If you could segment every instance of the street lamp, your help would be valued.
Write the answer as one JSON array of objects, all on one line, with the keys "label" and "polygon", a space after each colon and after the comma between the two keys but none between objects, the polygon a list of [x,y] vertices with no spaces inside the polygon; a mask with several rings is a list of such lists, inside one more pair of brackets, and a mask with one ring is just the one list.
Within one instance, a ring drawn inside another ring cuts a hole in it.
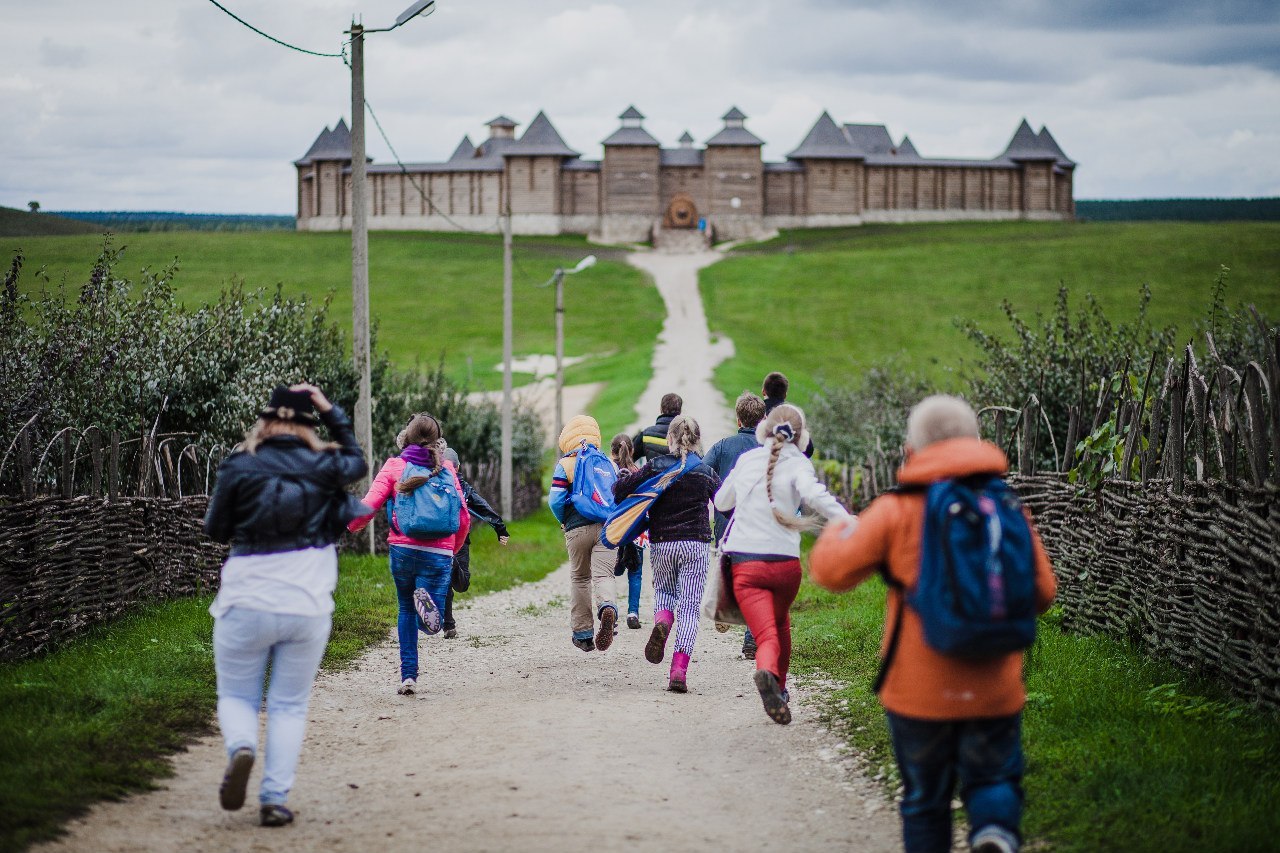
[{"label": "street lamp", "polygon": [[555,285],[555,355],[556,361],[555,426],[554,439],[557,440],[563,427],[563,397],[564,375],[563,369],[564,347],[563,323],[564,319],[563,282],[565,276],[581,272],[595,265],[597,260],[594,255],[588,255],[574,267],[570,269],[557,268],[549,281],[542,286]]},{"label": "street lamp", "polygon": [[[435,0],[417,0],[397,17],[393,25],[387,28],[367,29],[353,21],[348,33],[351,37],[352,153],[352,283],[353,311],[353,355],[359,378],[359,391],[355,413],[355,425],[357,437],[364,450],[371,474],[374,465],[372,443],[368,258],[368,211],[365,187],[366,181],[365,110],[363,63],[363,38],[366,33],[391,31],[420,15],[434,10]],[[368,541],[370,553],[374,552],[375,542],[374,525],[369,525]]]}]

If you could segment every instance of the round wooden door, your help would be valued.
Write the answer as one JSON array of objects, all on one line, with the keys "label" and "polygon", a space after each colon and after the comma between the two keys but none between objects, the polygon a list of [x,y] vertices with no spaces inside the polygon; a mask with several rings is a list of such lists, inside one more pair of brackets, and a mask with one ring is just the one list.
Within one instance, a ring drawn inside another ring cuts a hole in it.
[{"label": "round wooden door", "polygon": [[691,229],[697,226],[698,218],[695,204],[689,196],[683,193],[679,193],[673,198],[668,207],[665,216],[664,227],[671,228],[686,228]]}]

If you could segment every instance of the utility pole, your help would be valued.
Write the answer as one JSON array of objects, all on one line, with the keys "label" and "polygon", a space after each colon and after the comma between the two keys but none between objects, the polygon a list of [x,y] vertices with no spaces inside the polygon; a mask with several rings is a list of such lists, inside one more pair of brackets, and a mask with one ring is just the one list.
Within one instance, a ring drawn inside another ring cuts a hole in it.
[{"label": "utility pole", "polygon": [[563,428],[563,397],[564,375],[563,363],[564,355],[564,311],[563,290],[565,271],[561,268],[557,268],[554,273],[555,291],[555,348],[556,370],[555,393],[555,430],[553,434],[553,440],[557,442]]},{"label": "utility pole", "polygon": [[[365,109],[363,65],[363,26],[352,21],[351,31],[352,115],[352,285],[353,317],[353,362],[359,377],[359,390],[355,411],[355,428],[356,436],[364,451],[370,472],[361,483],[366,490],[373,470],[372,426],[371,419],[370,326],[366,176]],[[375,525],[369,524],[367,533],[369,553],[375,553]]]},{"label": "utility pole", "polygon": [[513,471],[512,448],[513,416],[512,360],[513,356],[513,283],[512,260],[512,225],[508,187],[504,187],[503,246],[503,390],[501,420],[500,501],[503,518],[510,519],[513,515]]}]

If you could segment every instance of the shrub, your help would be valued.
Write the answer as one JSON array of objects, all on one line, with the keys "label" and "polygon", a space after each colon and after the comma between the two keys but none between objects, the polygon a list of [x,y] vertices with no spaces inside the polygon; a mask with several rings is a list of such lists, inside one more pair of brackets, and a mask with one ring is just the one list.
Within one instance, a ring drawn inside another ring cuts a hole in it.
[{"label": "shrub", "polygon": [[900,359],[888,359],[869,367],[857,386],[838,386],[819,380],[819,390],[811,399],[808,418],[815,447],[822,456],[857,465],[877,450],[892,454],[900,447],[905,436],[906,419],[912,406],[934,390],[923,377],[905,367]]}]

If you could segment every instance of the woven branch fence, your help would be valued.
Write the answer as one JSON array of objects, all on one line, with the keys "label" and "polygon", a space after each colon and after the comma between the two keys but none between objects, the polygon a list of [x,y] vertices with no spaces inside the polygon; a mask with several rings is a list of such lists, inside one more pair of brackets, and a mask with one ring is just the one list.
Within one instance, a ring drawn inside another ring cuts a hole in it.
[{"label": "woven branch fence", "polygon": [[[228,449],[200,447],[187,435],[150,435],[128,438],[93,427],[42,432],[34,419],[9,441],[0,443],[0,661],[16,660],[43,652],[97,624],[112,619],[140,603],[161,601],[216,590],[227,549],[203,536],[203,517],[219,464]],[[542,501],[542,480],[536,471],[518,472],[512,497],[516,518],[536,512]],[[463,465],[463,474],[483,495],[496,503],[499,493],[499,470],[496,464]],[[339,547],[365,552],[368,540],[347,536]],[[385,515],[376,515],[380,553],[385,553]]]},{"label": "woven branch fence", "polygon": [[[1083,633],[1102,633],[1127,640],[1191,674],[1212,677],[1239,698],[1280,709],[1280,334],[1271,334],[1266,363],[1250,362],[1242,372],[1226,366],[1202,373],[1191,347],[1162,364],[1153,356],[1136,395],[1130,382],[1101,381],[1096,398],[1070,407],[1066,442],[1060,448],[1035,396],[1020,408],[993,407],[979,412],[986,434],[1007,451],[1015,472],[1010,480],[1032,511],[1054,564],[1066,628]],[[902,452],[877,449],[859,466],[828,466],[822,473],[829,489],[850,507],[860,507],[894,483]]]}]

